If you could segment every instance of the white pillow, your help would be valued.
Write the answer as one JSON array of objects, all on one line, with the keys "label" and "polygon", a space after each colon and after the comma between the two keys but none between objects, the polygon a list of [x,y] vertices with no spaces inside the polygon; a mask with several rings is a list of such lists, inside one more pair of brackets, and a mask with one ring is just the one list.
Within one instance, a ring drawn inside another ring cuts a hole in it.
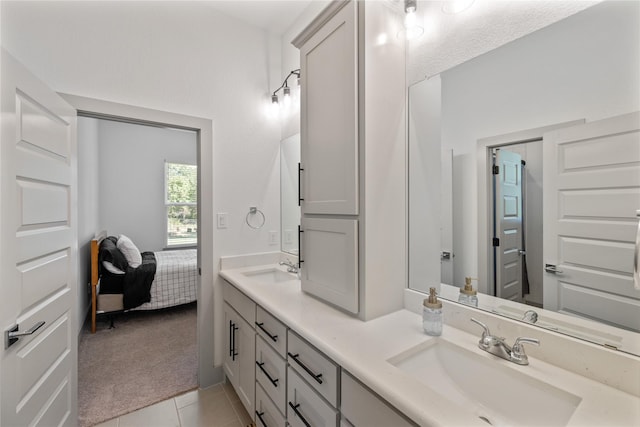
[{"label": "white pillow", "polygon": [[113,274],[121,275],[125,274],[125,272],[114,266],[111,262],[105,261],[103,261],[103,265],[106,270]]},{"label": "white pillow", "polygon": [[126,259],[128,263],[132,268],[136,268],[141,265],[142,261],[141,253],[135,245],[131,240],[131,239],[124,235],[119,235],[117,242],[117,247],[122,253]]}]

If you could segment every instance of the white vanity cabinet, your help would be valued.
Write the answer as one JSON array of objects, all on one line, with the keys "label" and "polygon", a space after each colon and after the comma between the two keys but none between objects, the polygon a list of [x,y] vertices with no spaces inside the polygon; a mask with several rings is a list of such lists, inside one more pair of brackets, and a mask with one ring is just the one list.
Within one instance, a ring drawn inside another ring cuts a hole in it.
[{"label": "white vanity cabinet", "polygon": [[241,401],[253,419],[255,410],[255,331],[252,325],[255,323],[255,303],[232,286],[225,282],[223,290],[224,300],[224,312],[226,335],[225,340],[226,346],[223,366],[226,376],[234,387]]},{"label": "white vanity cabinet", "polygon": [[224,370],[229,380],[258,427],[288,426],[376,426],[414,426],[390,406],[345,372],[339,365],[309,342],[225,280],[223,284],[225,326],[227,330]]},{"label": "white vanity cabinet", "polygon": [[402,307],[405,260],[404,256],[405,210],[405,73],[404,42],[395,37],[402,28],[403,11],[398,2],[334,1],[292,42],[300,49],[301,87],[301,204],[302,212],[300,240],[303,290],[366,320],[394,311]]}]

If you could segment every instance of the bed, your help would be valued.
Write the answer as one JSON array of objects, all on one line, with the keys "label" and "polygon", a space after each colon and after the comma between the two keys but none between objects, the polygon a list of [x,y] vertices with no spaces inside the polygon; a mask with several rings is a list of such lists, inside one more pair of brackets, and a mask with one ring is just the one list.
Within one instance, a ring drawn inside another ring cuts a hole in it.
[{"label": "bed", "polygon": [[106,231],[100,231],[91,242],[91,332],[96,333],[96,318],[98,314],[139,310],[153,310],[180,305],[196,301],[197,297],[197,280],[198,274],[196,249],[184,249],[142,253],[144,260],[143,265],[135,269],[128,269],[126,275],[137,272],[131,270],[152,269],[150,265],[152,257],[155,264],[153,272],[147,279],[151,283],[148,292],[149,300],[133,307],[129,299],[128,305],[124,292],[120,288],[114,287],[112,281],[113,275],[106,271],[102,262],[105,248],[109,240],[113,241],[114,237],[108,236]]}]

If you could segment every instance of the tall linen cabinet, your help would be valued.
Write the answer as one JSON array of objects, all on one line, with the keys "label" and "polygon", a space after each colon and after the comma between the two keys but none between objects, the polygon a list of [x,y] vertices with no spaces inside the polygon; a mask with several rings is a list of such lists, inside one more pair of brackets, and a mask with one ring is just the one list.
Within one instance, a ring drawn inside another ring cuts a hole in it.
[{"label": "tall linen cabinet", "polygon": [[404,16],[400,3],[388,0],[374,2],[354,1],[337,1],[330,4],[292,43],[301,50],[301,147],[300,194],[302,211],[300,245],[303,290],[365,320],[377,317],[401,308],[406,274],[406,163],[405,132],[406,126],[405,43],[400,33]]}]

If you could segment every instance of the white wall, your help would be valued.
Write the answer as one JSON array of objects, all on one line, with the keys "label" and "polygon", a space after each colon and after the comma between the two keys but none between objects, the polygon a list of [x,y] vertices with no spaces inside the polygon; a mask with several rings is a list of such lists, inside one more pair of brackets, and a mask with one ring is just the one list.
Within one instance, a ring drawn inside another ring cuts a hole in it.
[{"label": "white wall", "polygon": [[454,248],[456,254],[454,283],[459,286],[465,276],[477,274],[477,181],[476,160],[477,139],[584,118],[589,121],[610,117],[640,109],[640,2],[605,2],[581,12],[562,21],[442,73],[442,133],[443,147],[454,149]]},{"label": "white wall", "polygon": [[99,165],[98,142],[98,120],[79,116],[77,137],[78,145],[78,176],[83,178],[78,180],[78,295],[77,304],[78,332],[80,333],[89,308],[90,300],[90,285],[91,271],[90,242],[99,228],[100,213],[99,206],[99,186],[98,177]]},{"label": "white wall", "polygon": [[141,251],[159,251],[166,247],[166,219],[164,177],[165,171],[164,162],[188,164],[197,165],[197,136],[195,132],[149,126],[105,120],[99,120],[98,126],[99,168],[99,185],[100,229],[107,230],[110,235],[124,234],[131,238]]}]

